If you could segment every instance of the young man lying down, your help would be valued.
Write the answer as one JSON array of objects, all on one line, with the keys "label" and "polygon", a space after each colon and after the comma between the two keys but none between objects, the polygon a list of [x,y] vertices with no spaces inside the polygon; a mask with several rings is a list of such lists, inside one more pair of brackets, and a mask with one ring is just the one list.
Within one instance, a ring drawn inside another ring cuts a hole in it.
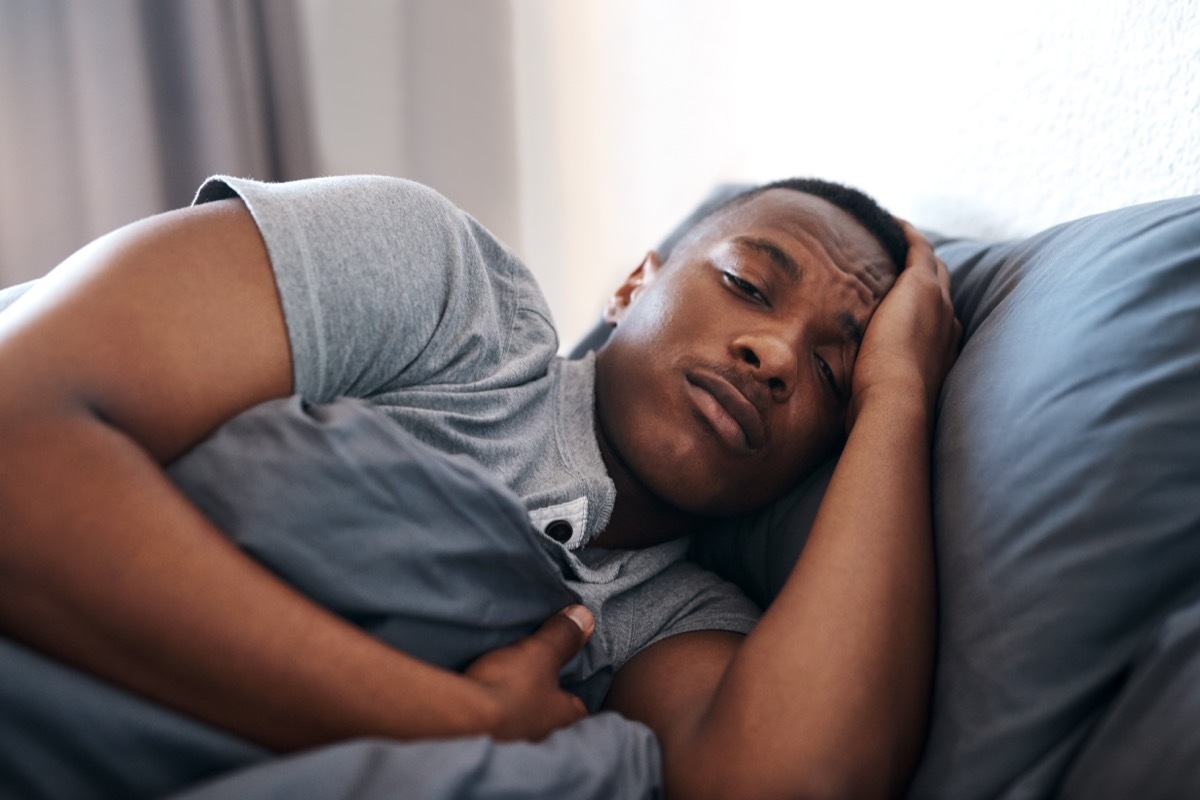
[{"label": "young man lying down", "polygon": [[[501,739],[538,739],[586,714],[580,700],[558,686],[558,672],[594,632],[595,617],[583,604],[566,607],[530,637],[479,658],[461,674],[436,667],[381,643],[307,598],[234,546],[166,479],[167,466],[244,409],[294,393],[316,403],[351,395],[371,402],[423,443],[480,461],[522,499],[538,536],[576,570],[585,604],[603,606],[606,580],[645,579],[645,608],[605,612],[600,624],[638,632],[621,658],[605,706],[651,726],[661,743],[667,797],[886,796],[900,792],[919,755],[935,635],[928,462],[935,401],[959,343],[946,272],[923,237],[853,190],[817,181],[782,181],[741,195],[697,223],[663,261],[651,251],[612,296],[604,313],[613,333],[593,358],[563,361],[544,301],[524,267],[479,225],[425,186],[386,178],[341,178],[273,185],[223,178],[205,184],[196,206],[135,223],[85,247],[0,314],[0,374],[10,376],[0,386],[0,631],[64,662],[277,751],[289,751],[363,735],[408,740],[486,733]],[[670,544],[709,518],[761,508],[795,484],[844,440],[843,453],[802,557],[783,591],[755,626],[747,602],[714,581],[655,582],[685,551]],[[651,606],[671,608],[671,624],[638,628]],[[688,592],[708,597],[690,612]]]}]

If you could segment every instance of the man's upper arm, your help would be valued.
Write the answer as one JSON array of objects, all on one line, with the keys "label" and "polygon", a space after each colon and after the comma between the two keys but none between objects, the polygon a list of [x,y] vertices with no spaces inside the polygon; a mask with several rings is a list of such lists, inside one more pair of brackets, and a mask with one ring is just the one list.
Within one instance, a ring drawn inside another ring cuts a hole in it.
[{"label": "man's upper arm", "polygon": [[657,735],[667,756],[669,773],[671,751],[686,745],[687,741],[696,731],[712,700],[726,670],[745,637],[740,634],[723,631],[698,631],[675,635],[651,644],[632,658],[616,672],[605,707],[648,725]]},{"label": "man's upper arm", "polygon": [[105,236],[76,253],[0,316],[0,373],[21,378],[1,382],[0,407],[6,415],[78,410],[96,415],[132,436],[161,462],[170,461],[231,416],[265,399],[288,394],[291,388],[291,360],[280,304],[266,250],[251,216],[239,200],[227,200],[152,217]]}]

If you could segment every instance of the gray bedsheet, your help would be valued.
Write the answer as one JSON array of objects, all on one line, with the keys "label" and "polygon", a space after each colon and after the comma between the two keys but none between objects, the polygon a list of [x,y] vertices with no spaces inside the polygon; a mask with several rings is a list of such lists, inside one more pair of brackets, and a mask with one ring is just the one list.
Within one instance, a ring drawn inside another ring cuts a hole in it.
[{"label": "gray bedsheet", "polygon": [[[325,606],[392,645],[446,668],[460,669],[478,655],[531,633],[544,619],[575,599],[533,534],[520,500],[469,459],[444,456],[422,445],[365,403],[349,400],[314,407],[294,398],[257,407],[236,418],[170,468],[171,477],[224,532],[263,564]],[[657,744],[649,729],[609,713],[595,715],[538,743],[499,744],[485,737],[409,743],[375,740],[350,741],[284,758],[47,659],[12,641],[0,641],[0,797],[43,798],[156,797],[180,792],[187,798],[517,798],[522,797],[643,798],[660,796],[661,774]],[[562,681],[595,711],[606,692],[612,667],[596,639],[563,669]]]}]

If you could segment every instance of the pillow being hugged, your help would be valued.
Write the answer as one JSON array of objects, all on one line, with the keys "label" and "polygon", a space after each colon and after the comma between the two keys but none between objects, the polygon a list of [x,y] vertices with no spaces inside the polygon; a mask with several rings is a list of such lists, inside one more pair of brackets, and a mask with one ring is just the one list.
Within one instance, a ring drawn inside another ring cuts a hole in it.
[{"label": "pillow being hugged", "polygon": [[[580,598],[565,585],[556,564],[537,539],[522,501],[481,465],[466,456],[446,455],[421,442],[368,402],[344,397],[318,406],[295,396],[260,404],[236,416],[169,467],[168,474],[199,510],[236,545],[312,600],[408,655],[459,672],[481,655],[533,633],[551,615]],[[613,667],[596,636],[560,672],[560,679],[595,711],[606,695]]]},{"label": "pillow being hugged", "polygon": [[[950,242],[937,247],[953,276],[955,304],[964,326],[964,348],[943,389],[934,447],[934,517],[939,580],[940,634],[930,738],[910,796],[924,798],[1011,798],[1049,795],[1114,697],[1142,648],[1156,636],[1165,618],[1200,595],[1200,198],[1185,198],[1127,208],[1061,225],[1029,239],[998,244]],[[1194,734],[1189,756],[1200,760],[1200,734]]]}]

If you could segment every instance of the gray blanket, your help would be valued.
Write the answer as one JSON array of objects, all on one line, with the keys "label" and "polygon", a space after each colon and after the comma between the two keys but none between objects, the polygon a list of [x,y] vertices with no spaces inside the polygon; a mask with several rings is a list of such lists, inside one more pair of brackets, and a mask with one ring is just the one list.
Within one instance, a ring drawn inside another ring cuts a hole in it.
[{"label": "gray blanket", "polygon": [[[321,604],[397,648],[450,669],[461,669],[481,654],[531,633],[546,618],[575,599],[531,530],[521,501],[468,458],[448,457],[424,447],[368,405],[350,399],[313,408],[296,398],[262,405],[236,418],[170,468],[170,475],[214,523],[256,559]],[[485,737],[410,743],[376,740],[351,741],[284,758],[47,659],[9,640],[0,643],[0,797],[43,798],[155,797],[180,792],[187,798],[511,798],[529,797],[646,798],[662,794],[658,745],[647,728],[610,713],[597,714],[538,743],[499,744]],[[606,692],[612,668],[595,638],[563,669],[562,681],[595,711]]]}]

